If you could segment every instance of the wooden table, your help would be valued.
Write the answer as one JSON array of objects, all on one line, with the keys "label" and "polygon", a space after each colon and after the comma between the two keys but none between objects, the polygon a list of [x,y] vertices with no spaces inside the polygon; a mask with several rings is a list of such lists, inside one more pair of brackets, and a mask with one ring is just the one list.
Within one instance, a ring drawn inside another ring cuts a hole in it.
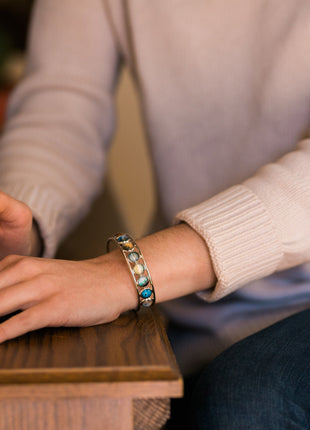
[{"label": "wooden table", "polygon": [[[146,309],[138,313],[132,312],[123,315],[115,322],[97,327],[46,329],[31,333],[0,345],[0,430],[126,430],[146,428],[142,421],[149,416],[164,421],[167,414],[167,399],[182,396],[182,380],[157,310]],[[156,410],[151,410],[157,402]],[[163,399],[153,401],[148,399]]]}]

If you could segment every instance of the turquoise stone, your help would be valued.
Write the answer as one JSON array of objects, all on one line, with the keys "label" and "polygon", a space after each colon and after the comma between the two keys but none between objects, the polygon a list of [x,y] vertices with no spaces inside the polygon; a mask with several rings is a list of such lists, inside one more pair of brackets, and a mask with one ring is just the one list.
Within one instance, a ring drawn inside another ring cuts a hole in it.
[{"label": "turquoise stone", "polygon": [[138,261],[140,257],[138,253],[136,252],[132,252],[128,255],[128,259],[132,262],[134,263],[134,262]]},{"label": "turquoise stone", "polygon": [[137,280],[139,286],[142,287],[146,286],[148,284],[149,280],[146,276],[141,276],[138,280],[138,282]]},{"label": "turquoise stone", "polygon": [[125,234],[120,236],[117,238],[118,243],[119,242],[124,242],[130,240],[130,237],[128,235]]},{"label": "turquoise stone", "polygon": [[152,290],[150,289],[146,289],[141,292],[141,296],[146,299],[150,297],[152,294]]}]

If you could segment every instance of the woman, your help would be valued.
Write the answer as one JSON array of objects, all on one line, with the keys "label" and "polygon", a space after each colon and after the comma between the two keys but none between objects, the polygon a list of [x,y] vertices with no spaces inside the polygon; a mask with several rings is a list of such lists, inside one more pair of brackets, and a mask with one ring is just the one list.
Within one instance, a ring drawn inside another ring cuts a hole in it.
[{"label": "woman", "polygon": [[[0,146],[1,225],[0,302],[0,314],[6,314],[18,309],[23,311],[0,325],[0,342],[44,326],[100,324],[115,319],[121,312],[137,308],[137,295],[124,258],[119,251],[82,262],[59,261],[35,256],[52,257],[59,242],[87,210],[100,185],[105,166],[105,155],[114,127],[113,94],[121,63],[127,62],[137,83],[156,176],[164,229],[138,241],[153,279],[157,301],[162,303],[178,334],[175,349],[185,375],[197,371],[233,343],[279,320],[310,307],[310,286],[307,266],[298,266],[310,260],[310,167],[308,129],[309,125],[310,61],[307,51],[310,29],[309,6],[307,0],[263,1],[182,0],[148,2],[112,0],[93,0],[88,2],[40,0],[35,5],[30,34],[26,75],[11,100],[7,125]],[[211,425],[209,399],[219,399],[219,407],[236,412],[236,392],[223,402],[227,386],[221,381],[219,396],[212,393],[215,382],[203,373],[193,420],[193,428],[227,428],[214,417]],[[228,428],[283,428],[283,415],[279,414],[277,425],[269,418],[262,423],[250,407],[244,423],[235,422],[228,416]],[[293,345],[291,351],[298,370],[305,356],[297,356]],[[299,324],[303,328],[310,312],[303,312]],[[236,361],[245,354],[237,343]],[[303,411],[309,409],[309,404],[297,406]],[[271,408],[263,413],[268,416],[275,410]],[[256,353],[260,365],[265,360]],[[306,344],[301,336],[296,343]],[[243,392],[242,403],[249,397]],[[271,338],[277,337],[273,326]],[[239,380],[249,375],[245,370]]]}]

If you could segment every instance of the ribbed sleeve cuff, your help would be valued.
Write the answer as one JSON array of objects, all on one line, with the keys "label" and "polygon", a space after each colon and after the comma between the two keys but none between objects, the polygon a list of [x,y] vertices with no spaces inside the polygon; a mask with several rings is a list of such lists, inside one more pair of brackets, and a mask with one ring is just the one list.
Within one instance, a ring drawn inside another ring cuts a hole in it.
[{"label": "ribbed sleeve cuff", "polygon": [[267,276],[275,271],[282,256],[281,244],[275,227],[267,210],[263,204],[253,192],[245,186],[239,185],[233,187],[198,205],[180,212],[176,216],[175,221],[185,221],[204,238],[208,247],[218,282],[214,288],[197,294],[209,302],[216,301],[251,281]]},{"label": "ribbed sleeve cuff", "polygon": [[64,234],[65,227],[67,217],[59,200],[53,193],[46,191],[46,188],[38,186],[34,186],[15,184],[1,184],[0,189],[4,192],[18,200],[22,201],[29,206],[38,225],[44,246],[44,252],[43,257],[50,258],[54,257],[58,245]]}]

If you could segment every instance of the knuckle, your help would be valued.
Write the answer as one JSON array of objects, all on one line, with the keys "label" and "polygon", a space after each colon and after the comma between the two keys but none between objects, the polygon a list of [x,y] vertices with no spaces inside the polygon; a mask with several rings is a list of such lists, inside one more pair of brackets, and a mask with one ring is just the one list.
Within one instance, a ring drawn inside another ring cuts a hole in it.
[{"label": "knuckle", "polygon": [[0,271],[4,270],[2,269],[10,268],[10,267],[15,265],[22,257],[19,255],[15,255],[11,254],[4,257],[0,260]]},{"label": "knuckle", "polygon": [[61,288],[52,275],[45,273],[41,273],[37,274],[33,277],[36,296],[39,299],[43,299],[52,298],[53,296],[57,296]]},{"label": "knuckle", "polygon": [[66,326],[71,325],[70,323],[74,318],[75,310],[64,301],[59,299],[56,295],[49,299],[46,303],[46,309],[50,309],[54,311],[52,313],[52,317],[47,325],[51,326]]},{"label": "knuckle", "polygon": [[21,256],[13,254],[12,254],[5,256],[1,261],[4,265],[8,265],[13,263],[17,261],[21,258],[22,258]]},{"label": "knuckle", "polygon": [[37,327],[38,327],[38,325],[39,317],[37,312],[33,311],[33,309],[28,309],[26,310],[21,312],[18,316],[18,324],[22,327],[24,332],[30,331]]},{"label": "knuckle", "polygon": [[19,271],[23,272],[31,267],[31,260],[25,257],[21,257],[16,263],[16,267]]},{"label": "knuckle", "polygon": [[41,273],[41,267],[40,263],[37,259],[29,257],[19,257],[21,258],[16,261],[16,270],[19,270],[21,273],[26,274],[31,276],[34,275]]}]

